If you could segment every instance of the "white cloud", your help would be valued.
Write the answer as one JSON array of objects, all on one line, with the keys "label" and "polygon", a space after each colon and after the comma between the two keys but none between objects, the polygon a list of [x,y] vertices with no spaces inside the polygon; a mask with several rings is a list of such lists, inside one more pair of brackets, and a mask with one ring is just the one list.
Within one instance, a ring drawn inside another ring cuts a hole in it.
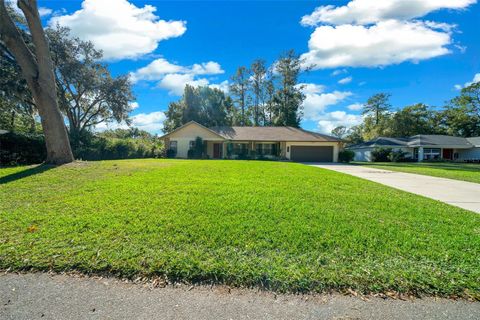
[{"label": "white cloud", "polygon": [[300,84],[304,87],[302,91],[306,96],[303,102],[303,108],[304,116],[305,120],[319,120],[323,115],[327,107],[338,104],[353,94],[350,92],[336,91],[328,93],[324,93],[324,86],[315,84]]},{"label": "white cloud", "polygon": [[206,86],[208,85],[226,92],[228,91],[228,81],[224,81],[219,84],[210,84],[210,80],[204,77],[199,77],[197,76],[216,75],[224,73],[224,71],[219,63],[211,61],[190,66],[183,66],[172,63],[163,58],[160,58],[153,61],[145,67],[141,68],[136,71],[131,73],[130,76],[133,82],[144,80],[149,81],[158,81],[157,87],[168,90],[170,94],[174,95],[181,96],[184,90],[184,87],[188,84],[192,86]]},{"label": "white cloud", "polygon": [[38,9],[40,17],[43,17],[51,15],[53,12],[53,10],[49,8],[43,7],[39,7]]},{"label": "white cloud", "polygon": [[158,84],[158,87],[164,89],[168,90],[170,94],[178,96],[182,95],[185,87],[187,84],[195,87],[200,86],[206,86],[210,83],[206,78],[195,79],[193,74],[181,74],[175,73],[173,74],[168,74],[164,76]]},{"label": "white cloud", "polygon": [[192,76],[201,75],[215,75],[225,73],[217,62],[211,61],[199,64],[195,64],[190,67],[181,66],[170,62],[163,58],[159,58],[147,65],[130,74],[132,81],[136,82],[142,80],[154,81],[163,79],[168,74],[187,74]]},{"label": "white cloud", "polygon": [[196,75],[203,75],[210,74],[208,75],[216,74],[220,74],[224,73],[224,69],[223,71],[221,67],[217,62],[210,61],[210,62],[199,64],[194,64],[191,69],[191,73],[195,74]]},{"label": "white cloud", "polygon": [[338,83],[344,85],[342,84],[347,84],[351,82],[352,82],[353,78],[354,77],[348,76],[350,77],[346,77],[339,80]]},{"label": "white cloud", "polygon": [[475,83],[476,83],[480,82],[480,73],[476,73],[478,74],[475,74],[473,80],[470,82],[466,82],[463,86],[459,84],[457,84],[453,87],[457,90],[462,90],[462,89],[471,85]]},{"label": "white cloud", "polygon": [[136,127],[143,130],[153,133],[157,133],[163,130],[164,124],[163,124],[166,119],[165,113],[161,111],[149,113],[142,113],[131,117],[132,121],[132,126]]},{"label": "white cloud", "polygon": [[[155,133],[159,133],[163,130],[164,124],[163,124],[166,119],[165,113],[162,111],[155,111],[157,112],[145,113],[141,113],[134,116],[130,117],[132,123],[130,127],[135,127],[142,130],[155,134]],[[96,126],[95,129],[96,131],[101,132],[107,130],[124,129],[128,129],[129,127],[125,122],[118,123],[116,122],[111,122],[109,123],[102,123]]]},{"label": "white cloud", "polygon": [[134,82],[141,80],[160,80],[165,74],[182,72],[184,71],[184,67],[168,62],[165,58],[160,58],[153,61],[146,66],[141,68],[134,72],[130,74],[131,78]]},{"label": "white cloud", "polygon": [[325,90],[325,86],[311,83],[301,83],[297,85],[297,88],[302,88],[302,92],[305,94],[317,94],[321,93]]},{"label": "white cloud", "polygon": [[230,85],[228,80],[226,80],[218,84],[210,84],[209,87],[221,90],[222,91],[225,93],[228,93],[229,91],[229,87]]},{"label": "white cloud", "polygon": [[344,111],[336,111],[323,114],[319,117],[317,125],[318,130],[323,133],[330,134],[333,129],[339,126],[344,126],[348,128],[352,127],[361,123],[362,121],[362,116],[351,114],[349,114]]},{"label": "white cloud", "polygon": [[425,16],[431,12],[442,9],[463,9],[476,2],[476,0],[381,0],[352,0],[347,5],[338,7],[331,5],[317,7],[312,14],[302,17],[301,23],[305,26],[316,26],[320,24],[330,24],[334,25],[351,24],[370,24],[392,19],[401,20],[408,20]]},{"label": "white cloud", "polygon": [[354,103],[356,104],[352,104],[348,106],[347,105],[347,109],[353,111],[358,111],[363,109],[364,107],[364,105],[360,103]]},{"label": "white cloud", "polygon": [[337,26],[322,26],[316,28],[309,41],[309,52],[302,55],[306,65],[314,65],[314,69],[333,68],[342,66],[361,67],[368,67],[383,66],[401,63],[407,61],[417,62],[422,60],[444,55],[451,51],[445,46],[451,44],[451,38],[449,33],[433,30],[420,21],[410,22],[389,20],[370,26],[343,25]]},{"label": "white cloud", "polygon": [[401,63],[409,61],[414,63],[450,53],[449,45],[453,45],[452,35],[453,29],[457,26],[446,23],[431,21],[422,21],[417,19],[434,11],[442,9],[460,10],[474,4],[476,0],[353,0],[342,6],[329,5],[317,7],[312,14],[304,16],[301,21],[302,25],[317,27],[310,37],[309,46],[309,51],[302,56],[305,60],[305,65],[313,65],[315,69],[345,67],[375,67]]},{"label": "white cloud", "polygon": [[348,73],[348,70],[346,69],[336,69],[338,70],[334,70],[331,75],[334,76],[335,76]]},{"label": "white cloud", "polygon": [[70,28],[73,35],[93,42],[96,47],[103,50],[105,59],[114,59],[135,58],[153,52],[157,47],[160,41],[180,36],[186,32],[186,21],[169,21],[161,20],[155,15],[156,7],[149,5],[138,7],[125,0],[84,0],[81,9],[69,15],[54,16],[49,22],[50,25],[59,24]]},{"label": "white cloud", "polygon": [[115,122],[111,122],[107,123],[106,122],[102,122],[102,123],[96,125],[95,127],[95,131],[100,132],[101,132],[108,130],[123,129],[127,129],[130,127],[124,122],[119,123]]},{"label": "white cloud", "polygon": [[139,103],[137,102],[131,102],[130,105],[131,110],[134,110],[139,108]]}]

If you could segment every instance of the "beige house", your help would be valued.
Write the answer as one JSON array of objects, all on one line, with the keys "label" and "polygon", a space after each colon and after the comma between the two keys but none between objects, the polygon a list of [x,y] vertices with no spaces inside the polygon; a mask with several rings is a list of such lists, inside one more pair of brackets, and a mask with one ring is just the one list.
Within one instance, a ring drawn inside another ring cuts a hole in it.
[{"label": "beige house", "polygon": [[197,136],[203,140],[204,154],[211,159],[250,159],[254,158],[281,159],[303,162],[337,162],[339,152],[342,146],[342,141],[337,138],[292,127],[216,127],[208,128],[192,121],[161,137],[165,142],[166,147],[175,158],[188,158],[190,149],[194,149]]}]

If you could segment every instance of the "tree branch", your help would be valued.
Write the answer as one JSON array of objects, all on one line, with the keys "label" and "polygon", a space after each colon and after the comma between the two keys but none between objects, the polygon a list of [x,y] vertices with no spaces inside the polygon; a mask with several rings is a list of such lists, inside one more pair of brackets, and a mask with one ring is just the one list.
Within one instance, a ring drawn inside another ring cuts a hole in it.
[{"label": "tree branch", "polygon": [[0,37],[15,57],[22,70],[24,77],[29,81],[37,77],[39,72],[37,63],[35,57],[22,39],[22,36],[9,15],[5,4],[5,0],[0,0]]},{"label": "tree branch", "polygon": [[28,23],[36,53],[39,75],[49,81],[46,83],[52,84],[54,83],[53,66],[50,49],[49,50],[48,42],[43,31],[43,27],[38,13],[37,2],[36,0],[18,0],[18,6],[23,12]]}]

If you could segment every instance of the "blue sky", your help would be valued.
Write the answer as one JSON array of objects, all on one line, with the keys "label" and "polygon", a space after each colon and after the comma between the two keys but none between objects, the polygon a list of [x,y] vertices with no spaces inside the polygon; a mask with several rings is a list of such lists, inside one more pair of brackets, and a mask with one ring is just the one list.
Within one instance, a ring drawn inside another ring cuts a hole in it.
[{"label": "blue sky", "polygon": [[93,41],[105,51],[110,68],[114,74],[132,74],[138,106],[131,114],[136,125],[159,134],[168,102],[179,99],[178,94],[186,83],[224,87],[238,65],[248,65],[258,57],[271,63],[285,50],[294,49],[317,67],[300,79],[307,85],[306,118],[302,125],[306,129],[327,132],[337,125],[354,125],[361,120],[359,108],[373,93],[386,92],[392,95],[392,104],[396,108],[419,102],[439,107],[458,93],[458,88],[480,76],[479,7],[475,0],[413,0],[407,8],[400,0],[380,1],[367,0],[335,1],[131,1],[124,0],[40,1],[44,24],[59,23],[70,27],[74,34]]}]

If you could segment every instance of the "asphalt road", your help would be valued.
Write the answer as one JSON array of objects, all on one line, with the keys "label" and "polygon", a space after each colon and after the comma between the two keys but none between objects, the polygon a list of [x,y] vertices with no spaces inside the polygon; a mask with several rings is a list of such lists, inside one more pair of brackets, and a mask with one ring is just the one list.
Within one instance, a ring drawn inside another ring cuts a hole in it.
[{"label": "asphalt road", "polygon": [[10,273],[0,275],[0,320],[19,319],[198,319],[331,319],[342,320],[365,319],[463,319],[480,319],[480,303],[429,298],[405,301],[389,299],[373,298],[365,301],[357,297],[349,297],[338,295],[281,295],[253,290],[231,289],[222,286],[212,287],[168,286],[164,288],[151,288],[147,285],[120,282],[121,280],[78,277],[40,273],[19,275]]}]

